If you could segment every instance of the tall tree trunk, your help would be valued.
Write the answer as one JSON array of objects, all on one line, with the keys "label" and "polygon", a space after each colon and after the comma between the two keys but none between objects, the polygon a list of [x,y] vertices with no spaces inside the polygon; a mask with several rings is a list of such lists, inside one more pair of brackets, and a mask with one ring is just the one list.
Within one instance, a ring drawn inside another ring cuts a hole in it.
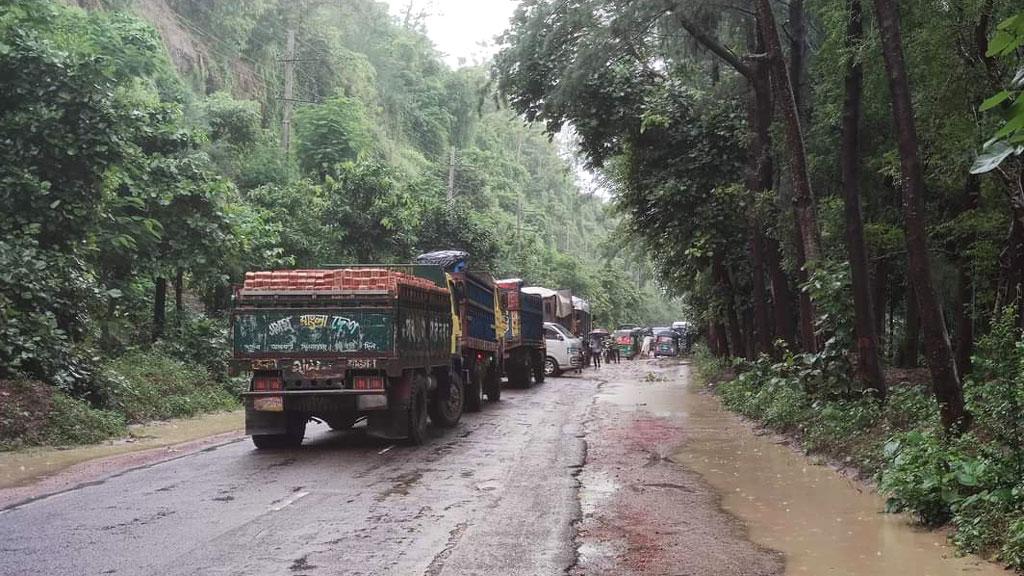
[{"label": "tall tree trunk", "polygon": [[812,268],[821,258],[820,240],[814,198],[809,179],[805,146],[801,123],[791,80],[782,50],[777,28],[769,0],[756,0],[757,17],[761,27],[775,91],[783,118],[787,139],[788,157],[800,232],[806,261]]},{"label": "tall tree trunk", "polygon": [[774,327],[776,336],[791,346],[796,345],[795,311],[793,305],[793,295],[786,275],[782,268],[780,249],[778,242],[773,238],[767,237],[765,244],[766,265],[768,269],[771,281],[773,305]]},{"label": "tall tree trunk", "polygon": [[845,96],[843,105],[840,159],[844,197],[846,236],[854,302],[854,330],[856,339],[857,359],[856,371],[858,378],[865,389],[874,390],[882,400],[886,395],[886,386],[880,362],[871,295],[871,288],[860,198],[860,149],[859,126],[861,111],[863,72],[862,66],[854,54],[863,40],[862,8],[860,0],[848,0],[848,22],[846,44],[850,52],[845,79]]},{"label": "tall tree trunk", "polygon": [[[797,237],[794,241],[795,254],[797,266],[797,275],[799,307],[799,318],[800,340],[804,351],[814,353],[818,350],[815,328],[815,311],[809,293],[802,288],[808,283],[807,262],[804,249],[804,245],[799,235],[799,224],[797,224],[795,232]],[[794,205],[794,213],[795,221],[798,221],[797,211]]]},{"label": "tall tree trunk", "polygon": [[749,337],[753,356],[770,353],[772,338],[768,312],[767,292],[765,282],[764,247],[764,240],[760,225],[755,218],[751,217],[749,235],[752,284],[752,332]]},{"label": "tall tree trunk", "polygon": [[733,353],[737,355],[743,354],[746,348],[742,336],[742,332],[739,319],[735,305],[735,294],[729,274],[720,256],[716,254],[713,258],[713,266],[719,293],[725,307],[729,341],[729,346]]},{"label": "tall tree trunk", "polygon": [[[782,50],[773,12],[769,0],[757,0],[755,4],[771,72],[772,81],[783,118],[787,140],[789,170],[793,188],[796,225],[800,235],[800,245],[796,253],[803,252],[802,276],[806,276],[809,268],[813,268],[821,258],[820,239],[814,198],[809,179],[802,127],[791,80]],[[813,327],[816,314],[814,303],[806,293],[801,290],[801,330],[804,348],[811,353],[818,349]],[[802,285],[806,278],[801,278]]]},{"label": "tall tree trunk", "polygon": [[[748,97],[748,124],[750,128],[749,160],[750,164],[747,175],[747,188],[757,196],[771,190],[773,181],[770,145],[770,131],[772,106],[770,88],[766,66],[756,62],[751,68],[755,78],[751,79]],[[756,201],[751,203],[748,216],[749,246],[752,280],[752,302],[754,326],[754,335],[751,341],[755,348],[754,355],[771,352],[772,337],[769,320],[767,292],[765,282],[766,273],[764,224],[757,219]],[[761,40],[751,38],[752,49],[757,50]]]},{"label": "tall tree trunk", "polygon": [[789,25],[788,29],[790,40],[790,72],[797,109],[802,122],[807,122],[810,116],[809,105],[807,75],[808,64],[807,59],[808,50],[807,33],[807,18],[803,0],[789,0]]},{"label": "tall tree trunk", "polygon": [[730,357],[730,352],[726,335],[726,330],[724,324],[717,318],[710,322],[709,329],[709,338],[714,353],[719,357]]},{"label": "tall tree trunk", "polygon": [[176,272],[173,285],[174,291],[175,313],[175,331],[180,334],[182,324],[183,304],[183,270],[179,269]]},{"label": "tall tree trunk", "polygon": [[886,339],[885,326],[886,310],[888,302],[889,266],[887,258],[880,258],[875,265],[874,270],[874,293],[872,299],[874,306],[875,332],[879,339],[879,347],[884,350]]},{"label": "tall tree trunk", "polygon": [[166,311],[167,279],[161,276],[156,278],[154,295],[152,337],[153,342],[160,340],[163,336],[165,332],[166,320]]},{"label": "tall tree trunk", "polygon": [[963,429],[969,426],[970,418],[965,408],[962,388],[938,296],[933,283],[927,240],[924,207],[925,186],[918,150],[918,140],[913,114],[911,94],[903,55],[898,10],[894,0],[875,0],[876,17],[879,28],[888,82],[892,97],[892,110],[900,155],[903,180],[903,201],[906,245],[908,253],[909,269],[917,299],[924,335],[925,351],[933,383],[933,390],[939,405],[942,423],[948,430]]},{"label": "tall tree trunk", "polygon": [[[973,292],[974,280],[971,273],[972,263],[966,246],[961,246],[958,253],[957,311],[956,328],[956,360],[959,371],[962,376],[970,373],[972,366],[971,357],[973,353],[974,329],[974,303]],[[980,178],[976,175],[968,175],[965,185],[965,195],[964,212],[973,211],[978,208],[980,200]]]},{"label": "tall tree trunk", "polygon": [[918,368],[918,362],[920,339],[920,315],[915,291],[912,282],[908,279],[906,296],[905,329],[897,363],[902,368]]}]

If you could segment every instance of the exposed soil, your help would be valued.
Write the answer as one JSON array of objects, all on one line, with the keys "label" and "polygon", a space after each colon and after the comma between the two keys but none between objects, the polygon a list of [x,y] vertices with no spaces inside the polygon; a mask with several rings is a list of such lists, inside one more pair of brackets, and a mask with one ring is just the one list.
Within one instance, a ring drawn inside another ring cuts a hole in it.
[{"label": "exposed soil", "polygon": [[668,455],[685,440],[684,420],[666,412],[672,410],[653,388],[664,388],[664,378],[645,378],[642,372],[653,366],[645,362],[604,368],[605,376],[613,379],[593,408],[587,435],[588,449],[585,467],[580,475],[582,516],[578,529],[579,560],[570,572],[577,575],[733,575],[756,576],[781,575],[785,567],[781,555],[750,543],[741,524],[721,509],[718,496],[698,475],[669,460]]}]

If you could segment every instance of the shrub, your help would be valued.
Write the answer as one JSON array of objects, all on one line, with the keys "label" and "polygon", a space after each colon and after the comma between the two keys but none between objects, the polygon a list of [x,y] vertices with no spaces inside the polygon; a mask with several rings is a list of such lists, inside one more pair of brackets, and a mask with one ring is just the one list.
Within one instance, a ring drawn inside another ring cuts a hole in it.
[{"label": "shrub", "polygon": [[191,416],[198,413],[237,408],[238,404],[235,396],[224,386],[212,380],[205,369],[184,362],[158,350],[146,351],[133,351],[107,364],[106,371],[111,387],[109,394],[112,399],[112,407],[123,413],[129,422],[133,422]]},{"label": "shrub", "polygon": [[940,438],[934,433],[916,430],[896,435],[885,444],[885,455],[889,464],[881,475],[880,490],[888,496],[887,509],[892,512],[908,511],[917,514],[925,524],[938,525],[949,520],[951,516],[950,505],[959,499],[958,485],[951,470],[950,461],[954,455],[950,447],[944,446]]},{"label": "shrub", "polygon": [[56,393],[53,397],[52,407],[41,443],[52,445],[70,445],[96,443],[112,437],[125,435],[127,431],[125,420],[122,415],[112,411],[92,408],[88,403],[70,397],[62,393]]},{"label": "shrub", "polygon": [[169,325],[180,327],[156,346],[159,350],[186,363],[204,367],[212,378],[222,382],[227,376],[230,347],[228,336],[228,329],[224,320],[210,318],[203,315],[184,312],[179,319],[175,314],[171,316]]}]

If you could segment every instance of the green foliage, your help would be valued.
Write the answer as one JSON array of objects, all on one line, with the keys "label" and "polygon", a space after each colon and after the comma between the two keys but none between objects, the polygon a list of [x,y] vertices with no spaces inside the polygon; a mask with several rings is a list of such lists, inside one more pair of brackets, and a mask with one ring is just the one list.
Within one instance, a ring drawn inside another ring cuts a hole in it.
[{"label": "green foliage", "polygon": [[965,399],[969,410],[977,420],[977,433],[982,434],[1005,446],[1013,448],[1016,453],[1015,458],[1024,473],[1024,338],[1016,325],[1017,312],[1015,308],[1008,307],[994,325],[989,333],[979,341],[973,372],[965,386]]},{"label": "green foliage", "polygon": [[210,411],[237,409],[238,401],[229,388],[214,381],[203,367],[186,363],[158,350],[130,352],[106,364],[105,371],[110,383],[108,394],[110,407],[123,414],[130,423],[161,419],[187,417]]},{"label": "green foliage", "polygon": [[117,411],[97,409],[83,401],[58,392],[52,398],[52,410],[49,415],[41,437],[36,440],[38,444],[61,446],[97,443],[112,437],[122,436],[127,433],[124,416]]},{"label": "green foliage", "polygon": [[348,98],[339,97],[329,100],[320,106],[300,108],[295,114],[296,154],[300,167],[304,173],[322,176],[330,172],[331,168],[338,164],[355,161],[368,151],[371,141],[370,128],[361,101]]},{"label": "green foliage", "polygon": [[988,172],[995,169],[1008,157],[1024,153],[1024,62],[1019,58],[1020,49],[1024,44],[1024,12],[1020,12],[1000,22],[989,42],[986,57],[995,58],[1016,56],[1016,70],[1013,74],[1007,88],[987,98],[979,107],[980,112],[997,109],[1001,112],[1003,121],[974,163],[970,172],[977,174]]},{"label": "green foliage", "polygon": [[202,111],[212,141],[223,141],[229,144],[243,148],[255,144],[262,134],[259,103],[254,101],[236,100],[229,94],[224,92],[217,92],[207,97],[202,103]]}]

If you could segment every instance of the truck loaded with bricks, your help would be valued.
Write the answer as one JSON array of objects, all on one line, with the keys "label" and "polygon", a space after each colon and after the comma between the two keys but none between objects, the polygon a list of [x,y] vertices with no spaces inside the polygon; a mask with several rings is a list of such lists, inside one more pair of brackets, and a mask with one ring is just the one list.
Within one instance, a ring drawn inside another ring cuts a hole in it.
[{"label": "truck loaded with bricks", "polygon": [[252,373],[250,388],[245,394],[246,431],[258,448],[293,447],[302,443],[308,420],[319,419],[335,430],[345,430],[364,419],[371,435],[420,443],[425,440],[428,419],[442,428],[456,425],[464,410],[479,410],[483,394],[496,401],[500,396],[502,318],[499,294],[489,276],[469,273],[457,253],[424,254],[415,265],[355,266],[333,269],[247,273],[244,285],[236,291],[232,311],[233,371]]}]

